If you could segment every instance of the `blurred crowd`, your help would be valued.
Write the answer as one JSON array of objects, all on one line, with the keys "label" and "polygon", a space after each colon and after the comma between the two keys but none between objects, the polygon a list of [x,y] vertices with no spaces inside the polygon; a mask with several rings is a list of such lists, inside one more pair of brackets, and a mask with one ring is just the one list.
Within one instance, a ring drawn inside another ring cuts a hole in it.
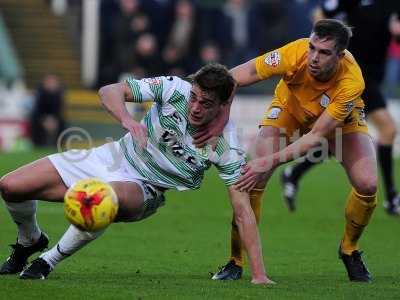
[{"label": "blurred crowd", "polygon": [[[138,78],[166,75],[185,76],[194,72],[206,63],[216,61],[232,67],[258,55],[281,46],[291,40],[308,36],[312,27],[312,15],[321,0],[139,0],[100,0],[100,52],[98,74],[96,87],[120,81],[130,74]],[[8,119],[28,119],[31,126],[21,125],[21,132],[29,132],[35,145],[39,146],[54,145],[57,135],[66,126],[62,116],[64,84],[53,74],[46,75],[34,93],[28,93],[19,82],[12,84],[2,84],[0,76],[0,121],[9,126],[5,132],[10,133],[10,126],[17,126]],[[389,98],[399,98],[400,66],[400,44],[393,40],[389,47],[384,91]],[[48,0],[55,8],[54,13],[68,10],[81,11],[82,2],[78,0]],[[75,32],[79,34],[82,21],[79,17],[72,22],[76,25]],[[0,131],[0,149],[4,148],[5,140]],[[27,101],[13,101],[17,97]],[[263,92],[272,91],[268,86]],[[74,40],[79,41],[80,35]],[[14,103],[24,103],[19,106]]]},{"label": "blurred crowd", "polygon": [[138,78],[163,74],[186,75],[196,70],[203,64],[213,61],[221,62],[231,67],[269,49],[277,47],[292,38],[307,36],[311,28],[311,11],[318,4],[318,0],[289,0],[285,1],[273,0],[262,1],[240,0],[212,1],[177,0],[102,0],[101,5],[101,28],[99,86],[119,80],[124,73],[132,73]]}]

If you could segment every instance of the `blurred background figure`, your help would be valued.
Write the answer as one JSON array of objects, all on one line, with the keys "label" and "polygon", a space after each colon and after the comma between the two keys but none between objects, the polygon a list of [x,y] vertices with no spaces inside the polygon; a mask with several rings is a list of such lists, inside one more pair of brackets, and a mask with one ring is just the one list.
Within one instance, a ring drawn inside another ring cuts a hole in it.
[{"label": "blurred background figure", "polygon": [[115,6],[111,6],[110,1],[103,1],[107,15],[104,19],[102,28],[104,37],[102,38],[100,68],[99,85],[115,82],[122,72],[127,72],[132,66],[132,57],[135,50],[137,39],[142,35],[151,31],[151,24],[149,19],[143,10],[139,0],[119,0]]},{"label": "blurred background figure", "polygon": [[220,49],[217,44],[211,41],[207,41],[200,47],[199,51],[199,55],[194,65],[195,68],[192,69],[193,72],[195,70],[199,67],[205,64],[212,62],[218,62],[222,60],[221,56],[221,52]]},{"label": "blurred background figure", "polygon": [[388,52],[386,65],[385,84],[385,93],[388,98],[394,98],[399,95],[400,77],[400,40],[398,41],[393,37],[388,48]]},{"label": "blurred background figure", "polygon": [[127,63],[123,70],[124,71],[130,71],[136,78],[140,78],[160,75],[162,71],[162,65],[160,53],[158,43],[155,36],[150,33],[146,33],[139,36],[136,41],[135,46],[131,55],[130,59]]},{"label": "blurred background figure", "polygon": [[171,44],[175,46],[178,52],[177,54],[182,57],[187,56],[192,57],[194,56],[193,52],[196,46],[195,39],[195,30],[196,22],[195,7],[191,2],[187,0],[179,0],[175,6],[174,16],[174,20],[168,40],[168,44]]},{"label": "blurred background figure", "polygon": [[[106,0],[81,1],[77,0],[18,1],[0,0],[2,13],[0,17],[0,75],[7,82],[16,78],[24,82],[29,91],[34,90],[45,75],[55,70],[68,88],[66,95],[65,115],[69,124],[92,129],[91,134],[98,136],[107,132],[120,134],[119,130],[111,120],[101,112],[97,99],[96,88],[121,80],[131,73],[138,79],[166,74],[184,77],[192,73],[206,63],[215,61],[231,67],[270,50],[278,48],[291,40],[309,36],[311,25],[310,16],[314,8],[323,2],[319,0]],[[386,83],[389,97],[398,98],[400,90],[396,81],[396,58],[400,56],[397,44],[392,43],[389,50],[389,58]],[[237,93],[246,97],[258,97],[264,102],[273,92],[273,80],[241,89]],[[399,2],[384,0],[363,2],[380,3]],[[344,18],[346,14],[338,13],[335,17]],[[8,33],[9,39],[4,39],[4,33]],[[345,1],[349,5],[356,0]],[[253,107],[259,102],[254,101]],[[6,44],[9,50],[5,51]]]},{"label": "blurred background figure", "polygon": [[253,1],[243,0],[227,0],[222,8],[222,15],[219,21],[219,24],[217,28],[218,32],[220,46],[227,63],[230,67],[238,63],[246,61],[255,55],[254,43],[257,39],[256,36],[259,31],[254,28],[254,22],[259,19],[256,16],[256,11],[254,10]]},{"label": "blurred background figure", "polygon": [[294,39],[304,38],[306,35],[305,33],[311,32],[312,27],[313,23],[313,13],[315,9],[319,4],[320,0],[291,0],[287,1],[287,5],[286,9],[287,13],[288,26],[287,27],[289,35]]},{"label": "blurred background figure", "polygon": [[35,92],[35,102],[30,120],[31,128],[31,138],[35,146],[50,146],[55,147],[59,135],[65,127],[65,123],[62,112],[63,112],[64,98],[64,91],[58,77],[53,74],[49,74],[44,77],[42,82]]},{"label": "blurred background figure", "polygon": [[162,53],[163,67],[163,73],[166,74],[184,77],[185,76],[187,75],[188,70],[187,63],[184,58],[180,54],[178,47],[172,44],[168,44],[164,49]]}]

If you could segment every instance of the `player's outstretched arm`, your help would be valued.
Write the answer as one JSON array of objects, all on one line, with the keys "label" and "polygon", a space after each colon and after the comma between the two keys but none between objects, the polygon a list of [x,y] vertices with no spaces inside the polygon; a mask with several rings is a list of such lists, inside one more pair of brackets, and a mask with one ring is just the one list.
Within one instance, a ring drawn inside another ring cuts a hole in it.
[{"label": "player's outstretched arm", "polygon": [[145,147],[147,142],[147,130],[145,126],[135,121],[129,113],[124,103],[133,101],[133,95],[127,83],[115,83],[103,87],[99,89],[99,96],[101,100],[102,105],[107,109],[110,114],[120,122],[125,129],[127,129],[138,142],[140,146]]},{"label": "player's outstretched arm", "polygon": [[257,284],[268,284],[273,283],[266,275],[263,260],[261,243],[254,213],[251,207],[248,193],[239,192],[232,187],[228,187],[229,194],[235,217],[235,221],[238,227],[240,236],[248,255],[252,274],[252,283]]},{"label": "player's outstretched arm", "polygon": [[267,180],[275,168],[281,164],[291,161],[306,154],[311,149],[321,143],[321,139],[324,138],[338,126],[340,122],[330,116],[328,112],[325,111],[318,119],[310,132],[309,132],[293,143],[278,152],[266,157],[262,157],[251,161],[242,168],[242,175],[235,185],[235,188],[241,191],[249,191],[255,187],[257,183]]},{"label": "player's outstretched arm", "polygon": [[232,75],[237,83],[239,87],[242,86],[246,86],[260,81],[262,79],[258,76],[256,68],[256,59],[253,59],[246,62],[231,69],[230,71]]}]

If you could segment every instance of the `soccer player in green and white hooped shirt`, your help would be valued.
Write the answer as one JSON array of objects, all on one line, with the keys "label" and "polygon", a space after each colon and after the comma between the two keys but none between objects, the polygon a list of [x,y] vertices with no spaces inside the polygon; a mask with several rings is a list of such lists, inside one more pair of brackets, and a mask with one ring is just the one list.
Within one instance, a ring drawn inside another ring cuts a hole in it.
[{"label": "soccer player in green and white hooped shirt", "polygon": [[[119,209],[116,222],[129,222],[141,220],[155,212],[164,202],[163,192],[167,189],[174,188],[180,190],[195,189],[200,186],[204,173],[212,164],[216,166],[222,179],[228,187],[228,192],[241,238],[247,251],[252,272],[252,283],[260,284],[273,283],[265,274],[259,235],[254,214],[250,205],[248,194],[235,189],[233,185],[240,176],[240,167],[245,163],[243,153],[238,146],[236,132],[232,124],[228,124],[222,136],[217,139],[214,146],[207,145],[201,149],[196,149],[193,144],[192,135],[215,119],[228,104],[234,91],[234,80],[225,67],[218,64],[210,64],[202,68],[191,77],[191,83],[176,77],[161,77],[138,80],[132,78],[123,83],[112,84],[101,88],[99,94],[103,105],[129,132],[117,142],[108,143],[102,146],[84,151],[79,154],[85,158],[78,160],[73,158],[74,151],[54,154],[34,162],[4,176],[0,181],[0,189],[7,208],[18,227],[17,243],[13,247],[13,252],[0,268],[0,274],[13,274],[21,272],[20,279],[45,279],[58,263],[101,235],[103,231],[91,232],[84,232],[71,225],[63,236],[53,248],[41,255],[22,271],[30,255],[47,247],[48,239],[45,233],[41,231],[36,221],[36,198],[51,201],[62,201],[67,188],[80,179],[97,177],[111,184],[119,198]],[[134,121],[129,114],[125,106],[125,102],[155,101],[155,103],[141,123]]]}]

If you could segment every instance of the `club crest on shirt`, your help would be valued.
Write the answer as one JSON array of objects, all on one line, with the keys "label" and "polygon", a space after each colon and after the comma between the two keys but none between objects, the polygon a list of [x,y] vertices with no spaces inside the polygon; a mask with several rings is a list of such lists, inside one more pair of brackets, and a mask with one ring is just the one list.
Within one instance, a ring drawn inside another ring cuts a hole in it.
[{"label": "club crest on shirt", "polygon": [[279,115],[282,110],[281,108],[277,107],[273,107],[268,111],[267,116],[267,118],[270,119],[276,119],[280,116]]},{"label": "club crest on shirt", "polygon": [[361,108],[361,110],[360,108],[358,112],[359,114],[359,121],[358,119],[359,126],[365,126],[366,124],[366,117],[365,112],[363,108]]},{"label": "club crest on shirt", "polygon": [[273,51],[266,56],[265,61],[266,64],[272,67],[276,67],[279,66],[280,62],[280,55],[278,51]]},{"label": "club crest on shirt", "polygon": [[354,106],[354,101],[349,101],[345,106],[346,112],[348,112],[348,113],[352,111]]},{"label": "club crest on shirt", "polygon": [[320,105],[324,108],[327,108],[328,104],[329,106],[330,100],[329,96],[325,95],[327,94],[323,94],[320,101]]},{"label": "club crest on shirt", "polygon": [[207,159],[209,156],[210,150],[208,145],[207,145],[202,148],[196,148],[196,150],[197,154],[203,158],[203,159]]}]

